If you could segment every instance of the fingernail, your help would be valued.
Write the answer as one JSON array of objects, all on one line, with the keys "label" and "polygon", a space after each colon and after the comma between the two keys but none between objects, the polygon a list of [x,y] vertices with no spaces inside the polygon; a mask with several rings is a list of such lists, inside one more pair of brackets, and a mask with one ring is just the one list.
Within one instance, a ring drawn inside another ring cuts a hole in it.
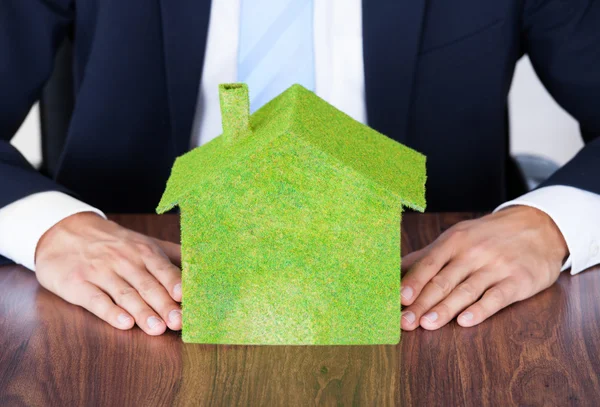
[{"label": "fingernail", "polygon": [[405,318],[410,324],[414,323],[414,322],[416,318],[414,313],[410,311],[407,311],[402,313],[402,318]]},{"label": "fingernail", "polygon": [[174,290],[173,290],[175,295],[181,295],[182,293],[182,287],[181,283],[179,283],[175,285]]},{"label": "fingernail", "polygon": [[401,296],[407,300],[412,298],[413,294],[413,290],[412,288],[407,286],[408,287],[402,287],[401,292]]},{"label": "fingernail", "polygon": [[473,314],[470,312],[465,312],[458,318],[460,318],[466,321],[469,321],[473,319]]},{"label": "fingernail", "polygon": [[153,316],[152,316],[147,319],[147,323],[150,329],[152,329],[161,323],[161,322],[157,317]]},{"label": "fingernail", "polygon": [[438,316],[437,312],[431,312],[423,316],[427,321],[431,323],[435,322],[438,318]]},{"label": "fingernail", "polygon": [[172,310],[169,314],[169,320],[174,323],[177,322],[179,322],[181,320],[181,316],[182,314],[180,310]]},{"label": "fingernail", "polygon": [[125,325],[129,323],[131,319],[127,314],[121,314],[118,316],[118,320],[119,324]]}]

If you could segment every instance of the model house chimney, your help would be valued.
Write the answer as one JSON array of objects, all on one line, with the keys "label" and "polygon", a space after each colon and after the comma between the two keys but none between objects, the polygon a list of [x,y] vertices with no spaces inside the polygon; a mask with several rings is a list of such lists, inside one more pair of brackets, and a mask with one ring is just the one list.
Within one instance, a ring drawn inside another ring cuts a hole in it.
[{"label": "model house chimney", "polygon": [[249,120],[250,115],[249,110],[249,97],[248,86],[243,83],[232,83],[228,84],[223,84],[219,85],[219,91],[222,120],[223,134],[227,142],[235,142],[250,134],[251,130]]}]

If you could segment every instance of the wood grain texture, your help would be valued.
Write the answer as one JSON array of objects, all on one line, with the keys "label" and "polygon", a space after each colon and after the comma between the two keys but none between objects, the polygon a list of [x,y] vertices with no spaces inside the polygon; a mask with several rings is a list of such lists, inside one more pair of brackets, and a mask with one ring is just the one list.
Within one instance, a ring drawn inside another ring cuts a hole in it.
[{"label": "wood grain texture", "polygon": [[[512,305],[476,328],[461,328],[454,322],[439,330],[404,332],[399,346],[286,347],[282,346],[216,346],[183,344],[178,333],[171,332],[159,337],[149,337],[137,328],[124,332],[112,328],[81,308],[68,304],[39,286],[33,273],[17,266],[0,268],[0,406],[50,406],[277,405],[404,405],[493,406],[526,405],[537,406],[600,405],[600,273],[598,268],[573,276],[563,273],[556,284],[531,299]],[[476,216],[472,214],[405,214],[403,221],[403,254],[423,247],[454,223]],[[171,241],[179,241],[178,217],[174,216],[129,215],[111,217],[116,221],[137,231]]]}]

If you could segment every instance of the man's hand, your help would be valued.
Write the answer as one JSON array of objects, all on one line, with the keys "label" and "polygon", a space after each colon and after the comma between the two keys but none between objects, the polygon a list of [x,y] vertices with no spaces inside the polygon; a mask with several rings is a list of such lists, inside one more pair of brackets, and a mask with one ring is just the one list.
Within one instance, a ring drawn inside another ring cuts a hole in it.
[{"label": "man's hand", "polygon": [[419,326],[429,330],[440,328],[461,313],[457,320],[460,325],[466,327],[477,325],[506,306],[530,297],[550,286],[557,280],[562,265],[568,253],[568,249],[561,233],[550,217],[543,212],[533,208],[522,206],[514,206],[476,220],[462,222],[444,232],[434,243],[423,249],[408,255],[402,260],[402,268],[410,270],[402,280],[402,305],[407,306],[402,313],[402,329],[413,330]]},{"label": "man's hand", "polygon": [[173,330],[181,330],[181,309],[179,303],[181,299],[181,271],[173,263],[180,264],[180,246],[175,244],[151,238],[124,228],[95,214],[89,213],[79,213],[63,220],[47,231],[39,241],[36,251],[36,276],[42,286],[71,303],[82,306],[113,326],[120,329],[130,329],[135,323],[149,335],[161,335],[168,327]]}]

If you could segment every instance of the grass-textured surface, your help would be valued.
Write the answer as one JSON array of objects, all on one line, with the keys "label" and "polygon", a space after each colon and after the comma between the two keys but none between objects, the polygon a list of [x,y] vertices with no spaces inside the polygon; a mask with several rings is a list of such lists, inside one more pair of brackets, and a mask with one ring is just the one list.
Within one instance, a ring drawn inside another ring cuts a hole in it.
[{"label": "grass-textured surface", "polygon": [[163,197],[157,209],[160,214],[179,204],[181,209],[183,281],[183,339],[187,342],[243,344],[392,344],[400,340],[400,231],[401,205],[424,210],[425,157],[355,121],[299,85],[294,85],[248,118],[247,91],[246,85],[230,84],[220,87],[224,134],[177,159]]}]

